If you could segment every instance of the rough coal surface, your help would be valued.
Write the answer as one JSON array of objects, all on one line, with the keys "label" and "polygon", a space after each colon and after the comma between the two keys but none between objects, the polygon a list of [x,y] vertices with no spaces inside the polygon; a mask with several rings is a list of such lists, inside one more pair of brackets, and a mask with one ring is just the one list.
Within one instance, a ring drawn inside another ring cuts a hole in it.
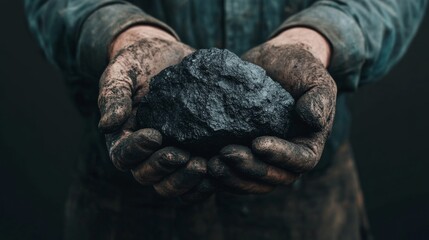
[{"label": "rough coal surface", "polygon": [[230,51],[213,48],[199,50],[188,56],[180,63],[163,70],[151,80],[149,93],[143,97],[137,112],[137,117],[139,128],[154,128],[160,131],[168,142],[173,142],[182,146],[203,150],[214,149],[233,143],[240,143],[249,142],[256,137],[266,135],[285,137],[287,132],[294,102],[292,96],[277,83],[267,76],[263,69],[251,63],[243,61],[236,55]]}]

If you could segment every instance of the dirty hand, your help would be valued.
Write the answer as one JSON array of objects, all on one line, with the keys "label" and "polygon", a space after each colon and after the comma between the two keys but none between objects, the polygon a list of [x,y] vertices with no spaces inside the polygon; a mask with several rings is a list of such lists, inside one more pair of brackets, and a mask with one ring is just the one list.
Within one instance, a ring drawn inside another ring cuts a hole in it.
[{"label": "dirty hand", "polygon": [[179,63],[183,58],[193,52],[192,48],[178,41],[172,36],[160,29],[149,26],[137,26],[129,29],[119,35],[111,45],[110,54],[110,63],[104,72],[100,80],[100,85],[98,103],[101,114],[99,128],[105,135],[110,157],[116,167],[121,170],[131,170],[135,179],[143,185],[152,185],[160,195],[169,197],[181,196],[194,198],[197,190],[206,184],[203,180],[206,173],[206,160],[199,157],[192,157],[190,153],[174,147],[161,148],[162,144],[162,136],[156,129],[136,129],[136,108],[140,100],[149,90],[149,82],[150,78],[169,66]]},{"label": "dirty hand", "polygon": [[222,149],[219,155],[209,161],[209,173],[214,176],[225,190],[237,193],[266,193],[272,191],[276,185],[287,185],[292,183],[304,172],[311,170],[318,162],[323,151],[325,142],[331,130],[334,117],[337,91],[335,82],[326,70],[330,53],[330,46],[323,36],[313,30],[304,28],[294,28],[283,32],[276,37],[263,44],[252,49],[244,55],[243,59],[256,64],[265,69],[270,77],[280,83],[296,100],[295,110],[298,117],[298,124],[302,126],[302,130],[287,140],[272,136],[264,136],[254,139],[251,147],[236,145],[229,145]]}]

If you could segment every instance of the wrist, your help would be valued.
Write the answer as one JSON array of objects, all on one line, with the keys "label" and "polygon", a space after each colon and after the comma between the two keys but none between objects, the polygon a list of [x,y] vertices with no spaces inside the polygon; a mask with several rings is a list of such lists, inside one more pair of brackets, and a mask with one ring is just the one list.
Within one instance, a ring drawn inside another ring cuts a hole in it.
[{"label": "wrist", "polygon": [[294,27],[286,30],[280,33],[267,42],[274,45],[295,44],[304,44],[309,52],[313,54],[313,56],[319,59],[323,64],[326,68],[328,66],[331,54],[331,47],[329,41],[322,35],[318,32],[309,28],[299,27]]},{"label": "wrist", "polygon": [[113,40],[110,46],[109,53],[109,59],[112,59],[120,50],[129,46],[140,40],[147,38],[156,38],[163,39],[169,41],[178,41],[175,37],[169,33],[161,29],[154,26],[146,25],[135,26],[131,27],[120,34]]}]

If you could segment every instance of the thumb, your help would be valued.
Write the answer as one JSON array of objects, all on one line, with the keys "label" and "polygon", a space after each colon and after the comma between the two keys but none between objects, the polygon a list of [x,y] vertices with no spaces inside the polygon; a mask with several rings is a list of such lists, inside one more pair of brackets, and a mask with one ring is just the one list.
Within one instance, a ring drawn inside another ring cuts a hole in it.
[{"label": "thumb", "polygon": [[123,69],[123,64],[111,64],[103,74],[100,81],[100,87],[99,91],[98,104],[101,116],[99,123],[99,129],[104,133],[110,133],[118,129],[130,116],[132,109],[133,80],[126,74],[128,71]]},{"label": "thumb", "polygon": [[319,85],[314,87],[309,90],[299,98],[296,104],[296,110],[300,118],[307,124],[315,130],[319,131],[323,129],[329,122],[333,112],[334,110],[335,112],[336,93],[335,87]]}]

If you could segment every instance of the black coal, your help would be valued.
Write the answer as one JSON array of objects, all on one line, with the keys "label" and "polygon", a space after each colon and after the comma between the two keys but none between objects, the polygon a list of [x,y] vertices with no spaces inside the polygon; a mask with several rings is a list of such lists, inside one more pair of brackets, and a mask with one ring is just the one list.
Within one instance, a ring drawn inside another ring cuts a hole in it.
[{"label": "black coal", "polygon": [[259,136],[266,135],[285,137],[289,124],[294,101],[291,95],[276,82],[267,76],[265,71],[258,66],[242,60],[230,51],[212,48],[199,50],[188,56],[179,64],[168,68],[162,71],[151,80],[149,93],[142,100],[137,112],[138,123],[140,128],[154,128],[160,131],[167,141],[186,147],[209,151],[233,143],[246,143]]}]

